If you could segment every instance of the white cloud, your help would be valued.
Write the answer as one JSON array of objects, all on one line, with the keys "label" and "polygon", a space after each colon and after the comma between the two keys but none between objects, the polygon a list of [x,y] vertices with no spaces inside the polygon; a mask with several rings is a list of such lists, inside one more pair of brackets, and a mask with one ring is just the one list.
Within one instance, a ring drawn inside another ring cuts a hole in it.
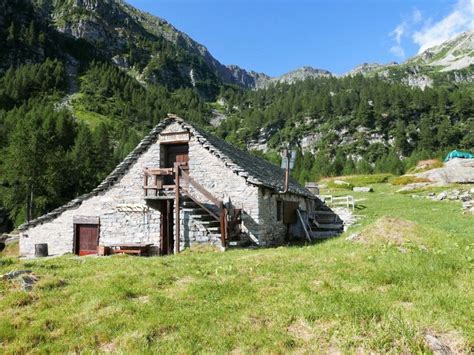
[{"label": "white cloud", "polygon": [[437,22],[431,23],[431,21],[425,22],[424,28],[413,32],[411,38],[419,47],[418,53],[420,53],[431,47],[441,44],[441,43],[454,37],[465,31],[474,29],[474,0],[459,0],[452,12]]},{"label": "white cloud", "polygon": [[406,22],[403,22],[397,26],[390,34],[390,35],[393,39],[395,41],[395,45],[390,48],[390,52],[396,56],[401,59],[405,59],[405,52],[402,46],[401,47],[401,42],[402,38],[406,32],[407,24]]},{"label": "white cloud", "polygon": [[405,52],[403,48],[399,45],[395,45],[397,46],[393,46],[390,48],[390,52],[400,59],[404,59],[405,57]]},{"label": "white cloud", "polygon": [[423,18],[421,11],[417,9],[414,9],[412,16],[412,20],[414,24],[421,22]]},{"label": "white cloud", "polygon": [[401,39],[404,34],[406,30],[406,24],[407,23],[403,22],[394,29],[391,33],[392,37],[394,37],[394,38],[398,45],[399,44],[401,43]]}]

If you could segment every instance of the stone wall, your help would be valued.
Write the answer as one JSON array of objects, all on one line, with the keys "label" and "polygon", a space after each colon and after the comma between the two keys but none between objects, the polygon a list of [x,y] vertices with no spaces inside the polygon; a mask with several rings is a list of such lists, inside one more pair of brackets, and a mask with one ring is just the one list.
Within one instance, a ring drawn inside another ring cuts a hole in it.
[{"label": "stone wall", "polygon": [[[236,174],[226,167],[223,161],[218,158],[205,148],[192,136],[189,143],[189,172],[192,177],[209,191],[217,198],[223,201],[230,201],[234,207],[243,209],[243,231],[247,233],[258,241],[259,229],[259,208],[258,187],[247,183],[245,178]],[[197,193],[197,197],[201,199],[205,202],[205,198]]]},{"label": "stone wall", "polygon": [[287,241],[288,227],[283,222],[283,220],[277,221],[277,200],[284,201],[297,202],[300,209],[307,212],[313,208],[313,204],[311,200],[292,194],[278,194],[271,190],[261,188],[259,192],[259,216],[260,225],[259,234],[260,244],[263,246],[268,246],[281,245]]},{"label": "stone wall", "polygon": [[[160,149],[160,140],[173,139],[175,135],[162,135],[131,165],[127,173],[123,176],[111,187],[95,196],[88,198],[75,208],[68,209],[54,219],[21,232],[20,253],[24,256],[33,256],[35,243],[48,243],[50,255],[73,252],[74,226],[74,216],[100,217],[100,233],[99,244],[104,245],[145,242],[160,246],[160,212],[145,203],[143,188],[143,174],[144,168],[160,167],[164,149]],[[265,246],[284,243],[288,228],[281,221],[277,221],[276,210],[277,199],[299,202],[301,208],[307,210],[307,199],[291,194],[280,195],[271,190],[248,183],[245,176],[237,175],[220,159],[200,143],[193,135],[189,140],[189,174],[217,198],[243,210],[243,222],[242,229],[257,245]],[[211,235],[205,228],[182,211],[181,216],[181,249],[200,243],[209,243],[220,246],[220,239],[215,235]],[[185,130],[179,123],[175,122],[167,126],[161,133],[177,133],[175,137],[188,137],[180,134]],[[194,191],[193,196],[202,202],[208,202],[205,197]]]},{"label": "stone wall", "polygon": [[[84,201],[76,208],[65,211],[59,217],[47,222],[28,229],[21,233],[20,246],[20,255],[25,256],[33,256],[35,244],[47,242],[50,255],[56,255],[73,252],[73,241],[74,231],[73,216],[100,217],[100,236],[99,243],[105,245],[129,242],[148,242],[159,246],[160,230],[160,216],[159,212],[147,206],[143,197],[143,168],[148,167],[156,167],[157,163],[156,157],[160,156],[159,144],[154,144],[134,163],[129,171],[113,186],[106,191]],[[129,210],[139,210],[133,213]]]}]

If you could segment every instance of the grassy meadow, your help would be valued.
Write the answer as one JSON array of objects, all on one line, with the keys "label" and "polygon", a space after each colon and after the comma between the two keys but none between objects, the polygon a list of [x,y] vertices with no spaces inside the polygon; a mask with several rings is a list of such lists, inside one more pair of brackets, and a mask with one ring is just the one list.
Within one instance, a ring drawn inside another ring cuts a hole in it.
[{"label": "grassy meadow", "polygon": [[[357,352],[396,353],[430,352],[425,341],[426,333],[437,337],[454,351],[469,353],[474,351],[474,293],[473,289],[474,235],[474,217],[462,215],[459,202],[429,200],[395,192],[399,187],[375,181],[373,193],[350,193],[360,200],[355,213],[361,216],[359,223],[343,235],[317,244],[252,250],[232,250],[224,253],[208,251],[185,252],[177,256],[148,258],[120,256],[98,258],[67,256],[43,260],[20,260],[7,255],[0,256],[0,275],[13,270],[30,269],[40,279],[31,292],[22,291],[19,281],[0,281],[0,351],[6,353],[94,352],[159,353],[272,353]],[[345,237],[357,232],[361,237],[351,242]],[[348,194],[344,190],[328,191],[323,193]],[[419,191],[413,194],[421,196],[427,193]]]}]

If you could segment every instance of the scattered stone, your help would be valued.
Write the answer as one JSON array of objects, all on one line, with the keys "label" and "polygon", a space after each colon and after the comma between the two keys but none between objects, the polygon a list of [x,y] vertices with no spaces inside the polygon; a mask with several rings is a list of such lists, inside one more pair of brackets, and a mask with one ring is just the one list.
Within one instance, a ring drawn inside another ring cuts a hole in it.
[{"label": "scattered stone", "polygon": [[371,187],[354,187],[353,190],[355,192],[373,192],[373,188]]},{"label": "scattered stone", "polygon": [[13,280],[21,276],[21,284],[22,290],[27,291],[31,291],[34,285],[38,280],[37,276],[33,274],[31,270],[18,270],[16,271],[12,271],[8,273],[1,276],[0,277],[1,280]]},{"label": "scattered stone", "polygon": [[339,217],[343,222],[344,227],[344,231],[347,231],[348,228],[353,225],[358,221],[359,217],[356,215],[354,215],[352,209],[345,207],[333,207],[332,209],[334,213],[338,215]]},{"label": "scattered stone", "polygon": [[353,233],[347,237],[346,240],[349,241],[354,241],[359,239],[360,237],[360,233]]},{"label": "scattered stone", "polygon": [[407,249],[401,246],[399,247],[398,248],[398,249],[401,253],[406,254],[407,253]]},{"label": "scattered stone", "polygon": [[453,353],[451,349],[448,345],[444,344],[435,336],[430,334],[426,334],[425,336],[425,340],[427,344],[431,351],[432,351],[436,354],[444,355],[448,355]]},{"label": "scattered stone", "polygon": [[12,271],[8,273],[1,276],[0,279],[5,280],[12,280],[22,275],[26,274],[30,274],[33,272],[30,270],[20,270],[16,271]]},{"label": "scattered stone", "polygon": [[342,180],[334,180],[334,184],[339,185],[351,185],[347,182]]},{"label": "scattered stone", "polygon": [[459,199],[464,202],[470,201],[472,200],[472,196],[471,195],[467,193],[463,193],[463,194],[459,196]]},{"label": "scattered stone", "polygon": [[437,195],[436,200],[441,201],[447,198],[448,196],[447,192],[445,191],[441,192],[441,193]]},{"label": "scattered stone", "polygon": [[423,188],[432,184],[429,182],[420,182],[418,183],[412,183],[405,186],[400,189],[399,189],[395,192],[399,193],[411,191]]},{"label": "scattered stone", "polygon": [[428,193],[429,198],[430,197],[433,197],[437,195],[433,192],[432,192]]},{"label": "scattered stone", "polygon": [[34,284],[38,281],[38,277],[37,277],[34,275],[23,275],[22,278],[22,289],[25,291],[31,291],[33,288]]}]

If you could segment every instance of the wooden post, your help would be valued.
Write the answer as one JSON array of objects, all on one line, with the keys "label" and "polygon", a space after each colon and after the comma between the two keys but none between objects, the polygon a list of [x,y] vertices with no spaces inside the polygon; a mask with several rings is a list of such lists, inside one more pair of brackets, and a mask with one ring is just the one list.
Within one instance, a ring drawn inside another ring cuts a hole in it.
[{"label": "wooden post", "polygon": [[175,238],[175,254],[178,254],[180,251],[180,186],[179,167],[179,163],[174,162],[175,176],[175,209],[176,213],[175,220],[176,229]]},{"label": "wooden post", "polygon": [[221,242],[222,248],[225,248],[226,247],[226,243],[228,231],[227,220],[227,210],[225,207],[221,206],[220,218],[221,238]]}]

